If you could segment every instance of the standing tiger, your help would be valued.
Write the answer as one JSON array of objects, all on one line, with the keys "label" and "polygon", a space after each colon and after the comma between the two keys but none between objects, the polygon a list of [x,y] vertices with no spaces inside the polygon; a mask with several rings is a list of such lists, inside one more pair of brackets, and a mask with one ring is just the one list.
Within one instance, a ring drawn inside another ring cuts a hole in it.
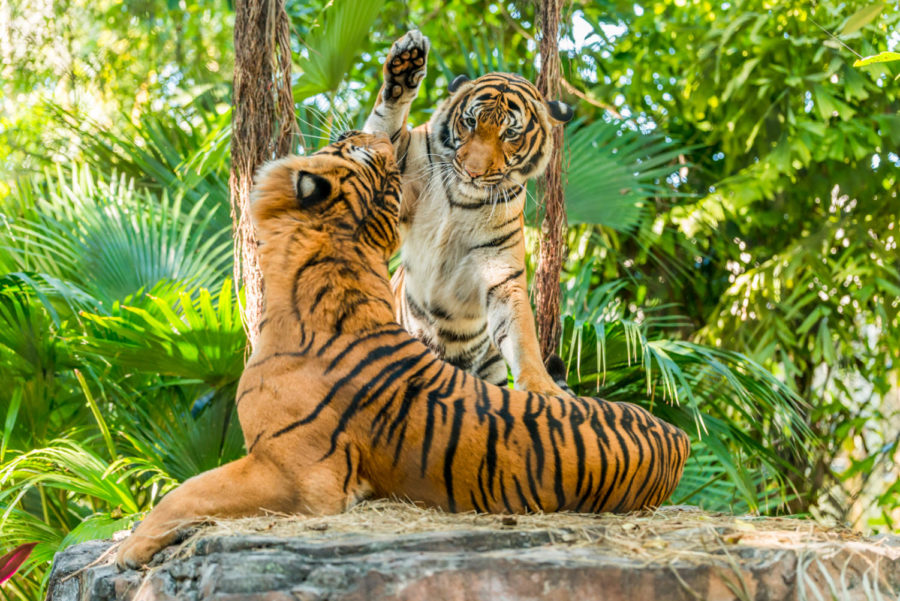
[{"label": "standing tiger", "polygon": [[563,393],[547,372],[542,362],[527,290],[523,214],[527,181],[542,174],[549,160],[551,129],[572,118],[571,108],[559,101],[545,102],[533,84],[514,74],[491,73],[471,81],[461,75],[448,86],[452,95],[438,106],[429,122],[410,131],[406,124],[410,106],[426,71],[429,42],[419,31],[411,31],[393,44],[384,66],[384,83],[363,130],[390,135],[403,177],[403,200],[400,217],[402,263],[392,281],[398,322],[445,360],[497,385],[506,385],[508,363],[516,388],[547,394]]},{"label": "standing tiger", "polygon": [[118,549],[119,566],[141,566],[186,527],[209,518],[257,515],[265,511],[320,515],[342,512],[363,496],[399,497],[452,511],[526,512],[538,510],[627,511],[661,504],[677,485],[689,450],[687,435],[635,405],[566,395],[555,397],[496,387],[438,359],[430,350],[395,323],[387,261],[397,247],[401,179],[388,138],[352,133],[310,157],[291,156],[267,164],[258,173],[252,196],[251,214],[259,241],[259,260],[265,284],[265,312],[256,346],[240,380],[236,402],[248,456],[192,478],[167,495]]}]

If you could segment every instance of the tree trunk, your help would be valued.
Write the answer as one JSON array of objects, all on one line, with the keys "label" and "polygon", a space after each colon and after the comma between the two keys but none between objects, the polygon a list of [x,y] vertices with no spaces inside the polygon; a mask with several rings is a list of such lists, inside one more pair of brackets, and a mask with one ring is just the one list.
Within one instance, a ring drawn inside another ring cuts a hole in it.
[{"label": "tree trunk", "polygon": [[[560,318],[560,274],[563,261],[565,234],[567,226],[562,185],[562,150],[564,127],[558,126],[552,131],[553,143],[549,164],[539,187],[539,195],[543,191],[543,215],[538,266],[535,273],[536,311],[539,341],[542,354],[545,359],[556,350],[561,335]],[[560,88],[560,67],[558,43],[560,0],[544,0],[540,8],[541,35],[540,46],[541,68],[536,86],[548,101],[558,99]]]},{"label": "tree trunk", "polygon": [[236,0],[234,26],[235,65],[234,69],[230,188],[234,243],[234,277],[237,285],[244,284],[246,300],[240,311],[251,349],[257,339],[263,307],[263,283],[258,261],[256,237],[251,224],[249,211],[250,191],[255,171],[260,164],[290,152],[296,125],[291,87],[290,23],[282,0]]}]

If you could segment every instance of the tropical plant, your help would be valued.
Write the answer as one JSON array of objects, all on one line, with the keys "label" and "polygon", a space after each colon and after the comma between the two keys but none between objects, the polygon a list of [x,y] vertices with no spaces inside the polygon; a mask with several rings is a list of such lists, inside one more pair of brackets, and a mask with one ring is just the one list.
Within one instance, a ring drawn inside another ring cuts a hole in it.
[{"label": "tropical plant", "polygon": [[652,306],[628,308],[619,295],[628,282],[620,280],[598,284],[594,262],[589,259],[566,283],[563,290],[564,312],[563,339],[560,350],[570,369],[569,384],[579,393],[638,403],[689,432],[695,441],[692,468],[706,473],[719,471],[714,481],[720,480],[732,494],[728,498],[697,485],[696,477],[683,483],[680,489],[694,491],[685,497],[702,506],[719,508],[738,504],[755,511],[775,508],[780,499],[759,499],[778,489],[783,503],[791,494],[789,477],[794,468],[780,454],[787,448],[793,457],[803,455],[814,440],[802,417],[807,408],[793,392],[764,368],[740,354],[679,339],[677,335],[665,337],[685,322],[683,318],[662,311],[667,307]]},{"label": "tropical plant", "polygon": [[[238,457],[243,450],[242,434],[233,412],[233,392],[243,364],[244,337],[230,275],[231,247],[227,231],[216,227],[203,199],[196,199],[188,212],[165,192],[155,195],[148,186],[141,191],[122,176],[107,179],[76,163],[71,170],[20,182],[17,195],[7,203],[2,232],[2,264],[9,272],[0,278],[0,411],[3,435],[0,453],[0,531],[9,545],[39,542],[2,594],[28,600],[41,595],[52,553],[82,540],[107,536],[123,528],[177,482]],[[203,285],[219,288],[214,295]]]}]

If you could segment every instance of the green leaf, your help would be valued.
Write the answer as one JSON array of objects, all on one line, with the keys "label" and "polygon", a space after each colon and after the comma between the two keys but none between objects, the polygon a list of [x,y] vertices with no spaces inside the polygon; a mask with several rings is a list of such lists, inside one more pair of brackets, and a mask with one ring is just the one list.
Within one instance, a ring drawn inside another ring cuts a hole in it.
[{"label": "green leaf", "polygon": [[[566,170],[565,204],[569,224],[589,223],[598,224],[623,232],[633,231],[648,213],[648,200],[661,196],[678,196],[662,181],[676,169],[668,164],[691,149],[666,140],[664,136],[633,131],[619,122],[608,122],[601,119],[589,124],[577,121],[566,128],[565,156]],[[529,188],[526,204],[526,223],[535,224],[538,215],[533,188]]]},{"label": "green leaf", "polygon": [[18,413],[23,397],[23,391],[20,387],[12,391],[12,397],[6,415],[2,441],[0,439],[0,465],[3,462],[8,445],[9,440],[11,439],[13,426],[15,426]]},{"label": "green leaf", "polygon": [[878,63],[891,62],[900,60],[900,53],[885,51],[887,52],[882,52],[876,55],[869,56],[858,60],[853,63],[853,67],[858,67]]},{"label": "green leaf", "polygon": [[97,403],[84,377],[77,368],[74,372],[96,421],[106,445],[111,458],[114,462],[118,457],[110,433],[109,429]]},{"label": "green leaf", "polygon": [[196,286],[217,287],[230,269],[233,259],[230,226],[218,227],[213,223],[219,208],[214,201],[198,199],[185,211],[186,202],[180,194],[172,201],[164,191],[158,198],[145,189],[142,193],[135,190],[134,182],[123,177],[103,178],[86,167],[75,165],[68,174],[60,169],[56,177],[48,175],[43,182],[35,181],[29,194],[33,194],[32,207],[22,218],[0,231],[0,248],[6,249],[12,262],[23,272],[39,272],[64,281],[88,293],[107,305],[120,301],[142,289],[174,281],[192,281]]},{"label": "green leaf", "polygon": [[312,33],[306,41],[307,56],[301,57],[297,63],[301,73],[293,91],[294,97],[298,101],[320,93],[336,91],[369,38],[372,27],[384,4],[384,0],[372,0],[365,2],[358,2],[354,0],[336,0],[323,13],[324,25]]},{"label": "green leaf", "polygon": [[885,7],[885,2],[875,2],[859,10],[850,17],[842,29],[839,35],[843,36],[854,33],[875,19]]},{"label": "green leaf", "polygon": [[216,298],[203,289],[187,294],[180,291],[163,290],[144,295],[148,300],[145,307],[125,306],[114,308],[111,315],[83,314],[94,331],[84,338],[86,349],[109,360],[119,366],[206,381],[211,387],[218,388],[236,382],[242,371],[246,338],[239,316],[239,300],[231,294],[231,280],[226,278]]}]

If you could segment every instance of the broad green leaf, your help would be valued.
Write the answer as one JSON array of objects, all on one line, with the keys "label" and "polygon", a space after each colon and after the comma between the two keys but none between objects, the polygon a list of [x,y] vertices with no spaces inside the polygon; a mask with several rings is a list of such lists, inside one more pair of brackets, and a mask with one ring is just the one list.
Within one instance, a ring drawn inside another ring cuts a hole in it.
[{"label": "broad green leaf", "polygon": [[854,67],[866,66],[872,64],[897,61],[900,60],[900,53],[887,51],[889,52],[882,52],[876,55],[869,56],[855,61],[853,64]]},{"label": "broad green leaf", "polygon": [[842,29],[839,35],[843,36],[854,33],[875,19],[885,7],[885,2],[874,2],[859,10],[850,17]]},{"label": "broad green leaf", "polygon": [[369,38],[372,27],[384,4],[384,0],[369,0],[365,2],[359,2],[355,0],[336,0],[323,11],[320,18],[325,22],[310,35],[305,44],[307,54],[298,59],[297,64],[301,72],[293,91],[294,97],[298,101],[320,93],[336,91]]}]

